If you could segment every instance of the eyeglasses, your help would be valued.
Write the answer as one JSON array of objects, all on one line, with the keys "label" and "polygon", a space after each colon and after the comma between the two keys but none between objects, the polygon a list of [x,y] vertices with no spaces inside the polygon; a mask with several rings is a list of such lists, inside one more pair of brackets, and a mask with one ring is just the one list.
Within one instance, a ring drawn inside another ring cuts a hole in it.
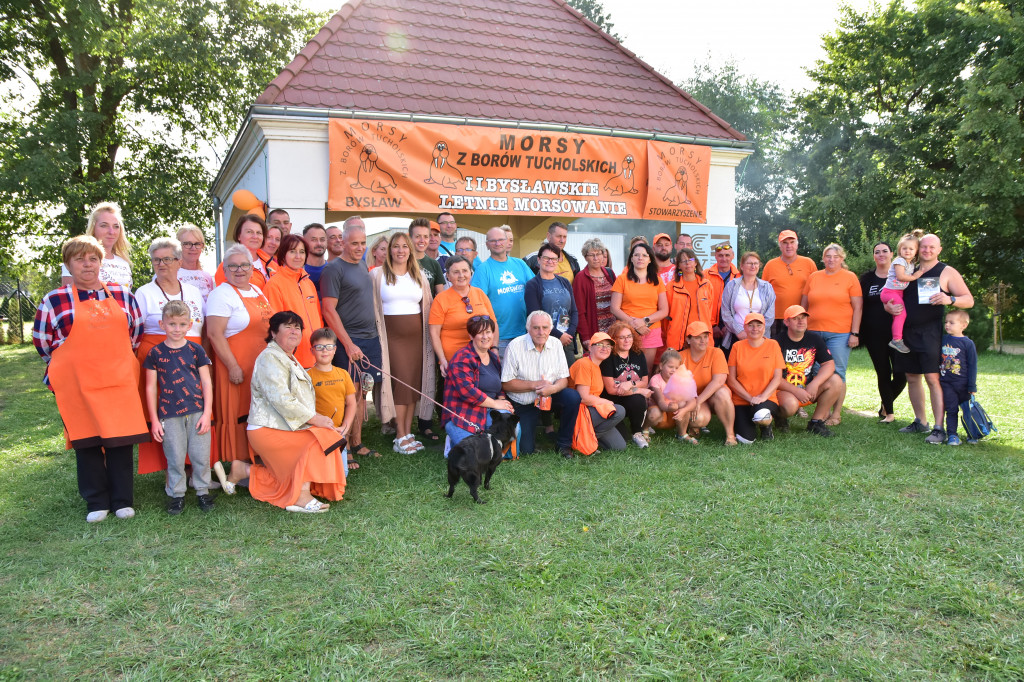
[{"label": "eyeglasses", "polygon": [[557,263],[559,259],[556,257],[541,257],[539,260],[543,262],[550,263]]},{"label": "eyeglasses", "polygon": [[439,226],[440,225],[456,225],[456,221],[438,221]]},{"label": "eyeglasses", "polygon": [[694,258],[685,258],[680,260],[680,262],[687,263],[692,263],[696,261],[696,259]]},{"label": "eyeglasses", "polygon": [[230,264],[226,265],[226,269],[233,272],[237,272],[249,270],[253,267],[251,263],[242,263],[240,264]]},{"label": "eyeglasses", "polygon": [[599,342],[591,345],[591,349],[601,348],[608,349],[612,349],[612,344],[607,342]]},{"label": "eyeglasses", "polygon": [[634,334],[631,333],[627,334],[622,334],[618,337],[615,338],[618,340],[633,340],[633,335]]},{"label": "eyeglasses", "polygon": [[313,344],[313,349],[317,351],[328,351],[336,349],[336,344]]},{"label": "eyeglasses", "polygon": [[731,250],[731,247],[732,248],[730,244],[726,243],[727,244],[720,244],[715,246],[714,249],[715,253],[725,250]]},{"label": "eyeglasses", "polygon": [[461,297],[461,301],[465,304],[467,314],[468,313],[473,313],[473,308],[471,302],[468,296]]},{"label": "eyeglasses", "polygon": [[164,257],[162,258],[151,258],[151,262],[154,266],[159,265],[168,265],[179,259],[175,257]]},{"label": "eyeglasses", "polygon": [[469,248],[466,247],[462,248],[457,248],[456,251],[457,254],[475,253],[477,249],[473,248]]},{"label": "eyeglasses", "polygon": [[182,248],[204,248],[204,243],[202,242],[181,242]]}]

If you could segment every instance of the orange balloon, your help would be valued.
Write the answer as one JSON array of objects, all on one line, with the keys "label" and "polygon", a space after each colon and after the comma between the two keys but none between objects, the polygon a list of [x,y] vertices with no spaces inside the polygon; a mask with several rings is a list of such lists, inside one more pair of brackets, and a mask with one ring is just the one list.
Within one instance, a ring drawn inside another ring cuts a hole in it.
[{"label": "orange balloon", "polygon": [[232,194],[232,201],[235,207],[247,214],[252,214],[257,215],[265,220],[266,216],[263,200],[261,200],[248,190],[241,189],[236,191]]}]

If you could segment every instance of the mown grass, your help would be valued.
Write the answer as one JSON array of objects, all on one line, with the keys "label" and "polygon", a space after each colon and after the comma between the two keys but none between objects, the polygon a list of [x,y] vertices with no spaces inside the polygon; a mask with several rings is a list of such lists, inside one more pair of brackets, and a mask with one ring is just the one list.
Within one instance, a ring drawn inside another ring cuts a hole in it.
[{"label": "mown grass", "polygon": [[[795,430],[772,443],[726,449],[717,430],[699,448],[658,441],[654,448],[567,462],[548,452],[500,467],[485,505],[473,505],[464,485],[448,501],[440,452],[366,460],[350,480],[346,500],[322,516],[287,514],[243,495],[220,498],[212,515],[200,515],[190,495],[185,514],[173,519],[163,512],[162,474],[136,478],[137,518],[87,526],[52,399],[39,382],[41,365],[28,347],[0,350],[0,543],[0,679],[177,679],[288,680],[299,679],[477,680],[656,679],[1024,679],[1024,562],[1022,358],[983,355],[981,397],[1000,428],[1000,439],[961,449],[934,446],[848,413],[836,439],[825,441]],[[864,353],[853,355],[848,407],[875,410],[873,375]],[[901,424],[910,414],[904,400],[900,407]]]}]

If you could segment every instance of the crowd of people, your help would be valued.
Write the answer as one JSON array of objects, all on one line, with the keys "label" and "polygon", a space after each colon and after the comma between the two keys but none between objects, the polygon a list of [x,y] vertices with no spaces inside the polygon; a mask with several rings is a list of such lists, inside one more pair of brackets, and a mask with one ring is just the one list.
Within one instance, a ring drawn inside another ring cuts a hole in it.
[{"label": "crowd of people", "polygon": [[581,262],[567,251],[568,227],[554,221],[538,251],[523,260],[512,255],[512,230],[504,225],[486,231],[483,261],[472,236],[456,238],[457,218],[448,212],[367,243],[365,222],[352,216],[339,228],[313,223],[295,231],[285,210],[241,216],[231,231],[232,244],[213,275],[202,270],[203,233],[191,225],[149,244],[152,279],[133,290],[130,252],[119,206],[106,202],[93,208],[85,234],[64,243],[62,285],[42,299],[32,334],[77,460],[79,488],[90,522],[133,516],[133,446],[139,445],[139,474],[166,470],[167,513],[181,514],[189,484],[202,511],[214,508],[212,488],[231,495],[242,485],[257,499],[297,513],[321,513],[342,496],[359,458],[382,456],[364,443],[364,416],[370,399],[396,454],[413,455],[432,445],[449,447],[489,426],[491,410],[513,412],[519,417],[518,457],[536,453],[542,433],[562,458],[603,449],[647,448],[661,429],[692,446],[708,436],[713,417],[721,424],[726,445],[772,439],[799,415],[812,435],[829,438],[841,422],[850,350],[864,342],[877,374],[881,423],[894,421],[894,402],[906,386],[916,419],[900,431],[926,434],[926,442],[958,445],[956,407],[977,389],[975,350],[963,334],[974,299],[958,272],[940,261],[940,238],[915,232],[900,239],[897,259],[887,242],[874,245],[875,268],[858,278],[847,269],[841,245],[825,246],[820,264],[799,253],[799,236],[789,229],[778,235],[781,255],[765,263],[755,251],[736,255],[730,243],[714,245],[715,263],[703,270],[688,235],[633,239],[624,268],[616,274],[608,248],[597,238],[583,243]]}]

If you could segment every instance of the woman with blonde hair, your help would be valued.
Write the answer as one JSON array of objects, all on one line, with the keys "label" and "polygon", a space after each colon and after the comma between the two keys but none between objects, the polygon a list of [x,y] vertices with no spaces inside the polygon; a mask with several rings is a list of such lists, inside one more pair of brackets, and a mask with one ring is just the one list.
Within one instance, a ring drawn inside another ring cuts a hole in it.
[{"label": "woman with blonde hair", "polygon": [[412,433],[412,423],[418,400],[420,405],[419,417],[427,420],[432,413],[432,403],[426,400],[419,401],[421,388],[434,386],[436,365],[429,333],[429,313],[432,302],[430,286],[419,268],[411,239],[407,233],[397,231],[389,239],[387,257],[383,265],[371,272],[376,322],[382,350],[382,367],[385,378],[382,392],[381,419],[383,424],[395,418],[396,437],[393,446],[394,451],[403,454],[412,454],[425,449]]},{"label": "woman with blonde hair", "polygon": [[[99,274],[99,282],[119,284],[131,290],[133,283],[131,264],[131,249],[124,230],[120,206],[113,202],[102,202],[93,207],[89,217],[85,235],[97,238],[105,251]],[[65,263],[61,272],[61,286],[72,285],[72,276]]]},{"label": "woman with blonde hair", "polygon": [[383,265],[387,257],[388,239],[387,235],[383,234],[374,240],[372,244],[367,251],[367,264],[368,270],[372,270]]},{"label": "woman with blonde hair", "polygon": [[182,251],[181,265],[178,271],[178,277],[182,282],[196,287],[201,293],[205,301],[216,285],[211,274],[202,269],[200,258],[205,248],[205,235],[196,225],[187,224],[177,231],[176,238],[180,242]]}]

